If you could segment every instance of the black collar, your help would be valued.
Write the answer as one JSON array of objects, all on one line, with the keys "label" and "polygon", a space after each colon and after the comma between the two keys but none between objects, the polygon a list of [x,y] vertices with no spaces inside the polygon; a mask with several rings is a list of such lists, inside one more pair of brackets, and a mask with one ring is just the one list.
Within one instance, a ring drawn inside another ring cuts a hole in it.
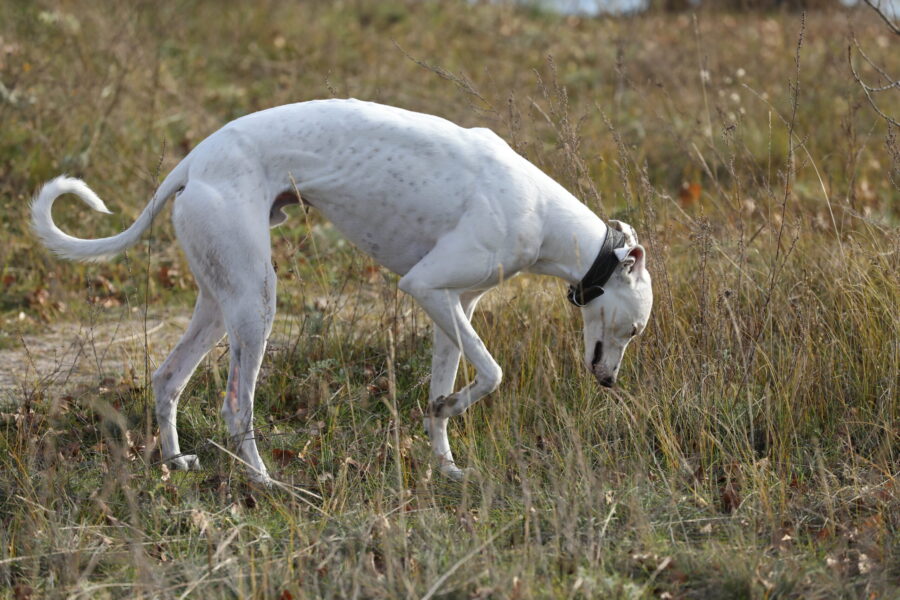
[{"label": "black collar", "polygon": [[581,307],[604,293],[603,287],[609,280],[620,261],[613,250],[625,246],[626,236],[621,232],[611,227],[607,227],[607,234],[595,260],[587,273],[581,281],[569,286],[567,297],[570,302],[576,306]]}]

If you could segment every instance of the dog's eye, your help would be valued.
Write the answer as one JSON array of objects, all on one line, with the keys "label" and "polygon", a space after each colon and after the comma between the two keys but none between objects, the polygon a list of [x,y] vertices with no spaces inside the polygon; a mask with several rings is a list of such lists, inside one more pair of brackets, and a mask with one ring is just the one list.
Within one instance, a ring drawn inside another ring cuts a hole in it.
[{"label": "dog's eye", "polygon": [[601,360],[602,356],[602,341],[597,341],[595,346],[593,358],[591,362],[592,367],[596,365]]},{"label": "dog's eye", "polygon": [[631,331],[630,337],[635,337],[637,334],[637,327],[635,324],[633,327],[632,333]]}]

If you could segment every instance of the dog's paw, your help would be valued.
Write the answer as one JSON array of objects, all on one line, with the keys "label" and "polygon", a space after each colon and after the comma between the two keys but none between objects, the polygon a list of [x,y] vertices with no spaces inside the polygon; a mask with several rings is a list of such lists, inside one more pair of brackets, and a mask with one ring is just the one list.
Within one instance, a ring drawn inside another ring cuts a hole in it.
[{"label": "dog's paw", "polygon": [[461,403],[457,394],[452,394],[448,396],[440,396],[436,398],[429,404],[428,413],[430,417],[443,418],[447,418],[461,414],[465,411],[465,406]]},{"label": "dog's paw", "polygon": [[476,474],[476,470],[469,468],[461,469],[453,461],[443,461],[440,467],[441,473],[454,481],[461,482],[468,478],[470,478]]},{"label": "dog's paw", "polygon": [[249,476],[250,483],[255,486],[264,488],[268,489],[272,487],[273,483],[272,480],[266,472],[252,472]]},{"label": "dog's paw", "polygon": [[195,455],[186,455],[177,456],[166,461],[170,468],[177,470],[194,471],[199,471],[201,467],[198,457]]}]

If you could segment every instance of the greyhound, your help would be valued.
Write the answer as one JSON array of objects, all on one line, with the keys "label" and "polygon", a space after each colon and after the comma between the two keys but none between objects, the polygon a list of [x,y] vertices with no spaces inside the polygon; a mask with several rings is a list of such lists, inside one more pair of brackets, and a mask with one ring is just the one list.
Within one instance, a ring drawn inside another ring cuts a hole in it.
[{"label": "greyhound", "polygon": [[[499,386],[503,372],[469,322],[477,303],[487,290],[523,271],[555,276],[569,283],[568,300],[580,308],[584,323],[584,364],[602,386],[614,386],[626,345],[646,327],[652,304],[651,277],[646,268],[645,251],[631,226],[614,220],[607,223],[487,128],[465,129],[441,118],[368,102],[335,99],[295,103],[239,117],[202,141],[169,173],[135,222],[121,234],[101,239],[77,239],[61,231],[52,220],[51,207],[57,197],[71,192],[96,211],[110,213],[103,202],[82,180],[61,176],[46,182],[31,204],[33,229],[46,246],[67,260],[104,260],[135,244],[170,197],[176,196],[171,219],[200,291],[187,331],[152,377],[162,457],[175,469],[200,469],[197,456],[180,452],[175,414],[181,392],[203,357],[226,333],[230,342],[230,367],[222,412],[236,448],[253,481],[268,484],[270,479],[255,442],[252,417],[255,385],[275,313],[276,275],[272,265],[269,229],[285,221],[284,207],[301,203],[316,208],[355,245],[400,277],[399,288],[413,297],[433,321],[433,356],[428,408],[423,420],[442,472],[454,479],[464,476],[453,457],[447,435],[447,418],[458,415]],[[453,393],[460,356],[467,358],[477,373],[472,382]]]}]

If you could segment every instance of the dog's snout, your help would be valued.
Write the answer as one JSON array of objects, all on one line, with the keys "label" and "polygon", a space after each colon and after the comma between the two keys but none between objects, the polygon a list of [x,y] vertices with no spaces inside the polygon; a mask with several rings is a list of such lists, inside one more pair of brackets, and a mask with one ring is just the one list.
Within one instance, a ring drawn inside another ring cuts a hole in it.
[{"label": "dog's snout", "polygon": [[591,367],[592,369],[596,368],[597,363],[599,363],[602,357],[602,352],[603,346],[602,341],[597,341],[595,345],[593,357],[591,361]]},{"label": "dog's snout", "polygon": [[590,364],[590,370],[601,386],[609,388],[614,387],[616,379],[615,370],[610,375],[602,363],[603,355],[603,341],[596,341],[593,354]]}]

